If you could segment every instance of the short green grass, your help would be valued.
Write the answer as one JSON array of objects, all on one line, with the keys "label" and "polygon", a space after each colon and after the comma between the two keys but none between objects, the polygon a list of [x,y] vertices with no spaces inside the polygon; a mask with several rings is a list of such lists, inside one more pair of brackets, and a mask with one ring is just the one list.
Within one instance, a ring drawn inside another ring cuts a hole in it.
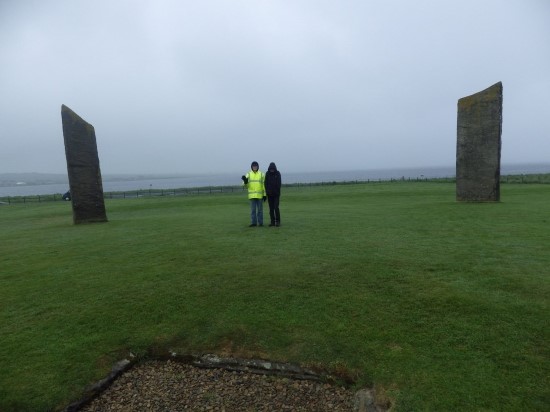
[{"label": "short green grass", "polygon": [[86,386],[106,376],[113,363],[131,353],[144,355],[152,348],[168,348],[184,353],[217,352],[318,366],[355,378],[356,386],[373,385],[400,410],[544,411],[550,406],[550,308],[550,185],[502,185],[500,203],[455,203],[455,184],[423,182],[382,183],[285,188],[281,202],[282,228],[248,228],[248,204],[244,193],[195,196],[106,200],[109,223],[74,226],[69,202],[0,206],[0,411],[48,411],[60,409],[78,398]]}]

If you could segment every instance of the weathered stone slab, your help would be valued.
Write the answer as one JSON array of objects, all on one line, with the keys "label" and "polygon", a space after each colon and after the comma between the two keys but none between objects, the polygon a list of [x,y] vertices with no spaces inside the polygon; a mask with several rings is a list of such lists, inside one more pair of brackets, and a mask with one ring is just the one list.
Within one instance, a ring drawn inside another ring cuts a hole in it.
[{"label": "weathered stone slab", "polygon": [[75,224],[107,221],[97,147],[94,128],[66,106],[62,105],[61,113],[69,182],[73,214],[73,220]]},{"label": "weathered stone slab", "polygon": [[498,82],[485,90],[458,100],[457,141],[456,166],[456,201],[500,201],[500,170],[503,92],[502,83]]}]

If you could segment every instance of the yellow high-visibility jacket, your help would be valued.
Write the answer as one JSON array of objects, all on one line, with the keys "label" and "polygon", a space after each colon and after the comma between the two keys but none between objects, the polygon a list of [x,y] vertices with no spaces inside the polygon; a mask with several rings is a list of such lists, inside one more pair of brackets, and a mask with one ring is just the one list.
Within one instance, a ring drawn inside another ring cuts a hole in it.
[{"label": "yellow high-visibility jacket", "polygon": [[248,180],[248,184],[246,185],[248,190],[248,199],[262,199],[265,195],[265,187],[264,182],[265,178],[264,174],[260,171],[255,172],[251,170],[245,175]]}]

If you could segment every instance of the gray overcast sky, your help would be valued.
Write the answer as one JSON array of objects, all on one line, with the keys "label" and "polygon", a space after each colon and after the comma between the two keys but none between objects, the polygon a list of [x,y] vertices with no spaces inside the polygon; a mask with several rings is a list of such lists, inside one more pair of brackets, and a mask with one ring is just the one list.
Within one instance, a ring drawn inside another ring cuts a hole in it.
[{"label": "gray overcast sky", "polygon": [[503,81],[504,99],[502,163],[549,162],[550,145],[550,0],[200,0],[0,0],[0,172],[41,172],[66,173],[60,106],[65,104],[95,127],[102,173],[216,173],[248,170],[251,160],[258,160],[262,169],[274,160],[281,170],[290,172],[437,166],[451,166],[455,164],[457,100]]}]

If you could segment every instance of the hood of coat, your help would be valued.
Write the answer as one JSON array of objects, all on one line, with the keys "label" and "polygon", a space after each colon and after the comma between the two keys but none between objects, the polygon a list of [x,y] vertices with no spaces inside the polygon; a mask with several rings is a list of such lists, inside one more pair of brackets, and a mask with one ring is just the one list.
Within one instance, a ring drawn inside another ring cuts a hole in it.
[{"label": "hood of coat", "polygon": [[277,170],[277,168],[274,162],[272,162],[269,164],[268,171],[271,172],[276,172]]}]

